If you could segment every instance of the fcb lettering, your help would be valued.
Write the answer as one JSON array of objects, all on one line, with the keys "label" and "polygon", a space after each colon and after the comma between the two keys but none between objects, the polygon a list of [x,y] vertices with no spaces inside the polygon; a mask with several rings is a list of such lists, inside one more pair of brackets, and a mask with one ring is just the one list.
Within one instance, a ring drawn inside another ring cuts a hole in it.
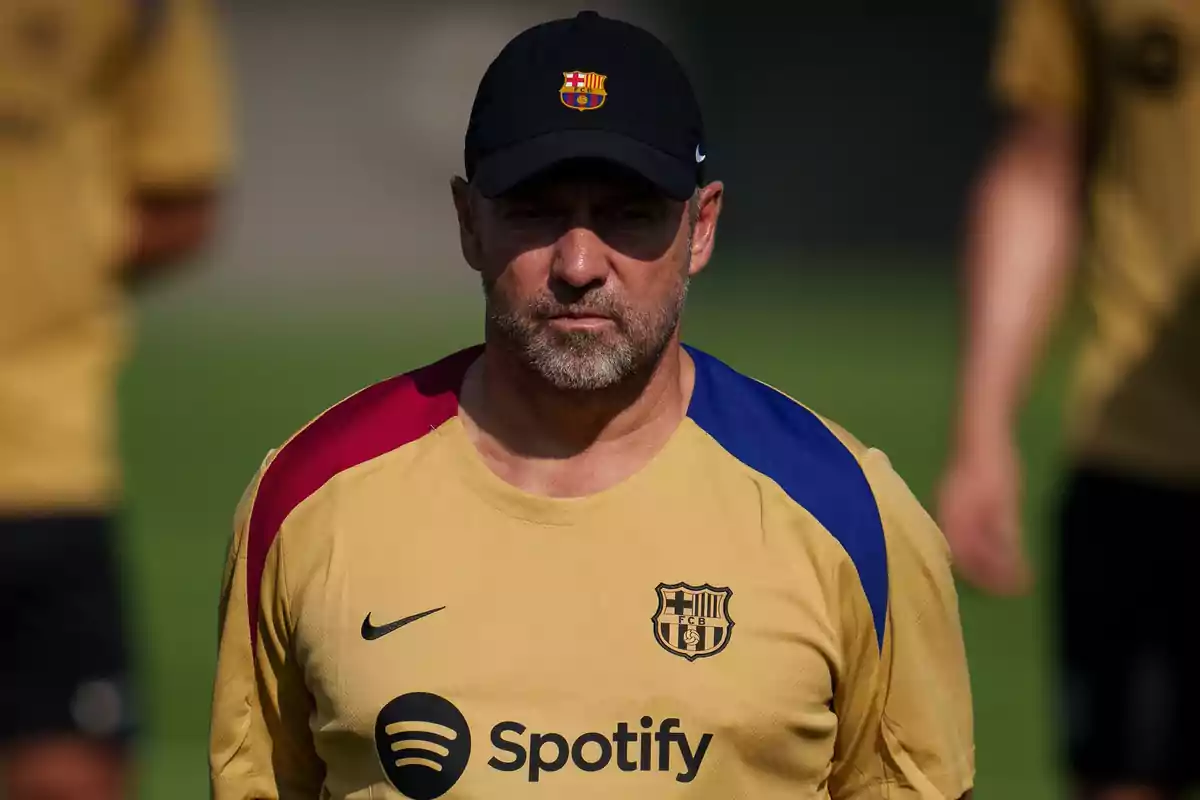
[{"label": "fcb lettering", "polygon": [[656,588],[658,605],[652,620],[656,640],[667,651],[690,661],[718,654],[728,646],[735,625],[728,611],[732,592],[728,587],[718,587],[707,584],[696,586],[684,583],[669,584],[661,583]]},{"label": "fcb lettering", "polygon": [[560,88],[560,101],[569,108],[580,111],[594,110],[603,106],[607,98],[607,92],[605,88],[606,76],[591,72],[571,71],[563,73],[563,84]]}]

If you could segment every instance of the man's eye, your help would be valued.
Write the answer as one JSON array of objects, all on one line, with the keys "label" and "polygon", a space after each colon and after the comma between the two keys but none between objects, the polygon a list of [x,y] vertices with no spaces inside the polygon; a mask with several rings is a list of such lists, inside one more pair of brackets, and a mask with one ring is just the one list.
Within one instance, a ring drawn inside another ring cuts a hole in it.
[{"label": "man's eye", "polygon": [[529,205],[527,206],[512,206],[507,209],[505,213],[506,217],[512,220],[536,221],[541,220],[550,219],[554,217],[553,210],[545,207]]},{"label": "man's eye", "polygon": [[623,222],[632,223],[648,223],[656,220],[656,214],[650,209],[638,207],[627,207],[619,210],[616,215],[617,219]]}]

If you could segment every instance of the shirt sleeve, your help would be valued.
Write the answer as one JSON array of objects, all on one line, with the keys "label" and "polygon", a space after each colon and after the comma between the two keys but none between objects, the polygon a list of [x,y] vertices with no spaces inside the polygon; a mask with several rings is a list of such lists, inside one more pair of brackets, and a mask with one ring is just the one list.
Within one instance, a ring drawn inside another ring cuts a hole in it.
[{"label": "shirt sleeve", "polygon": [[276,536],[263,566],[256,641],[251,639],[247,591],[253,568],[247,561],[250,523],[258,481],[256,477],[239,504],[220,597],[218,658],[210,732],[210,774],[213,800],[310,800],[320,795],[325,767],[315,752],[309,724],[314,704],[292,646],[281,536]]},{"label": "shirt sleeve", "polygon": [[1086,104],[1084,47],[1077,11],[1073,6],[1079,0],[1003,0],[992,73],[992,89],[1002,104],[1020,111],[1047,111],[1078,115]]},{"label": "shirt sleeve", "polygon": [[881,654],[866,600],[847,591],[842,611],[844,674],[834,693],[839,725],[830,785],[833,800],[863,800],[884,796],[898,800],[957,800],[972,788],[974,780],[973,718],[968,670],[949,552],[943,535],[880,451],[867,450],[861,462],[879,507],[886,542],[888,574],[888,608]]},{"label": "shirt sleeve", "polygon": [[124,158],[131,185],[140,190],[168,190],[212,185],[221,181],[230,166],[232,156],[227,79],[213,11],[207,0],[161,0],[162,5],[119,96],[122,123]]}]

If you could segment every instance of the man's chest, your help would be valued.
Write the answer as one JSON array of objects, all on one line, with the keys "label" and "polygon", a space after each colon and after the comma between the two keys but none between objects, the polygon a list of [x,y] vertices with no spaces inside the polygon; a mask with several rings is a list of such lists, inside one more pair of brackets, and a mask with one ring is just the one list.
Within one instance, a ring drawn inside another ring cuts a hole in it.
[{"label": "man's chest", "polygon": [[672,525],[628,523],[584,527],[507,524],[460,513],[454,528],[369,533],[350,524],[341,532],[325,575],[300,590],[296,649],[317,707],[313,722],[318,749],[332,766],[348,757],[377,771],[379,780],[414,798],[430,787],[454,782],[456,797],[520,795],[539,788],[552,796],[609,796],[620,785],[664,797],[689,788],[709,794],[718,783],[761,773],[796,786],[819,783],[832,755],[835,632],[812,566],[794,553],[768,548],[761,534],[728,529],[737,520],[681,511]]}]

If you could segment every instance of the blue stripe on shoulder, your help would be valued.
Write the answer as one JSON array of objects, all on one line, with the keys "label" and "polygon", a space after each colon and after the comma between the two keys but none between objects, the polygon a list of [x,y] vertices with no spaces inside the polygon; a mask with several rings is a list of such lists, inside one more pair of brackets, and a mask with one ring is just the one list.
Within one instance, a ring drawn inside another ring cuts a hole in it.
[{"label": "blue stripe on shoulder", "polygon": [[883,641],[888,597],[888,577],[884,533],[875,497],[856,458],[812,412],[770,387],[742,375],[720,361],[692,347],[686,347],[696,366],[696,381],[687,415],[733,456],[752,469],[775,481],[791,499],[811,513],[840,543],[854,563],[871,610],[880,649]]}]

